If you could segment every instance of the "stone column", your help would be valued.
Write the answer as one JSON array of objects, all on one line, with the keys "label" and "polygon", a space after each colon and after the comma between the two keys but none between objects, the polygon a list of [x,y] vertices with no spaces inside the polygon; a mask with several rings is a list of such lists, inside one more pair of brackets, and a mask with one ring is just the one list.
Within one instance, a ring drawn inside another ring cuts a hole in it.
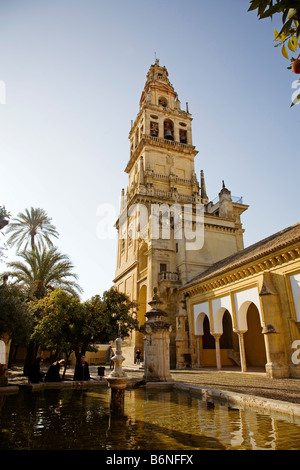
[{"label": "stone column", "polygon": [[241,330],[235,332],[238,334],[239,340],[240,359],[241,365],[241,370],[242,372],[246,372],[247,370],[246,359],[244,341],[244,336],[243,336],[246,331],[239,331]]},{"label": "stone column", "polygon": [[265,367],[267,375],[272,378],[285,378],[289,377],[289,368],[287,364],[286,356],[283,345],[282,338],[278,331],[274,327],[273,325],[269,324],[263,327],[262,332],[264,334],[265,340],[267,362]]},{"label": "stone column", "polygon": [[176,345],[176,369],[184,369],[187,364],[184,355],[189,353],[188,346],[188,335],[185,327],[187,316],[185,305],[185,301],[182,301],[179,310],[178,314],[176,316],[176,335],[175,339]]},{"label": "stone column", "polygon": [[287,347],[282,319],[283,315],[279,297],[279,296],[273,282],[271,273],[264,273],[262,279],[262,283],[260,291],[260,296],[264,326],[262,332],[264,335],[267,359],[266,370],[267,375],[273,378],[286,378],[290,375],[287,352]]},{"label": "stone column", "polygon": [[200,368],[201,366],[201,355],[200,351],[201,351],[202,335],[197,335],[195,336],[196,340],[196,345],[197,363],[197,367]]},{"label": "stone column", "polygon": [[176,142],[180,142],[179,131],[179,127],[178,122],[174,120],[174,141]]},{"label": "stone column", "polygon": [[222,366],[221,361],[220,344],[220,339],[221,335],[220,333],[216,334],[217,333],[213,334],[213,335],[215,339],[216,351],[216,357],[217,369],[220,370],[221,370]]}]

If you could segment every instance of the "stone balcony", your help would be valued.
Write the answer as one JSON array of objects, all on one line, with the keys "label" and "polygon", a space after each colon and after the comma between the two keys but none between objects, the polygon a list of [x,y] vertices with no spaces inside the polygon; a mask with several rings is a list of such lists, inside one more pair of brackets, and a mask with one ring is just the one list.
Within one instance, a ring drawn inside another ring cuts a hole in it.
[{"label": "stone balcony", "polygon": [[158,281],[159,283],[164,282],[176,283],[180,284],[181,283],[180,278],[180,273],[178,272],[163,271],[158,274]]}]

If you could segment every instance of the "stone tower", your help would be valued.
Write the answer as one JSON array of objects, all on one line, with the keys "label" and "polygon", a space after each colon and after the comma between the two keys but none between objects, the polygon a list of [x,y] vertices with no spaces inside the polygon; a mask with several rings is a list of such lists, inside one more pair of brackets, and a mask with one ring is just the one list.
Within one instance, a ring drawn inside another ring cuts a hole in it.
[{"label": "stone tower", "polygon": [[[230,255],[243,248],[243,231],[240,219],[241,213],[248,208],[239,201],[235,203],[224,183],[216,201],[209,202],[206,189],[203,170],[200,172],[200,185],[195,172],[194,160],[197,154],[192,139],[192,117],[186,103],[186,110],[182,109],[178,96],[169,80],[167,69],[156,61],[149,69],[139,105],[139,111],[129,133],[130,155],[125,171],[128,175],[128,190],[122,190],[120,212],[116,225],[118,232],[117,267],[114,282],[117,288],[139,303],[137,315],[140,325],[144,323],[147,306],[152,298],[154,289],[158,287],[159,297],[164,303],[164,310],[168,315],[168,322],[173,326],[170,341],[170,355],[171,367],[176,367],[176,317],[181,299],[177,295],[178,288],[184,285],[188,280],[204,271],[217,261]],[[136,330],[123,344],[124,354],[128,362],[133,362],[135,349],[143,349],[143,335]]]}]

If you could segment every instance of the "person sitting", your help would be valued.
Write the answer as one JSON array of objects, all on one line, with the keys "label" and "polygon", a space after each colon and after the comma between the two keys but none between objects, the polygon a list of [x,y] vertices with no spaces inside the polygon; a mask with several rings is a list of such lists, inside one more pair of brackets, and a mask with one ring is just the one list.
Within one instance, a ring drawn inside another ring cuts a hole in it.
[{"label": "person sitting", "polygon": [[64,360],[59,360],[61,361],[56,361],[52,363],[47,372],[45,378],[45,382],[59,382],[61,381],[60,374],[60,368],[63,367],[63,366],[65,362]]},{"label": "person sitting", "polygon": [[87,362],[85,361],[85,357],[83,354],[80,359],[80,361],[78,361],[75,368],[73,380],[76,381],[89,381],[90,379],[89,367]]},{"label": "person sitting", "polygon": [[29,382],[33,384],[36,384],[43,381],[44,374],[45,373],[41,372],[40,368],[43,361],[42,357],[37,357],[33,364],[31,365],[28,378]]}]

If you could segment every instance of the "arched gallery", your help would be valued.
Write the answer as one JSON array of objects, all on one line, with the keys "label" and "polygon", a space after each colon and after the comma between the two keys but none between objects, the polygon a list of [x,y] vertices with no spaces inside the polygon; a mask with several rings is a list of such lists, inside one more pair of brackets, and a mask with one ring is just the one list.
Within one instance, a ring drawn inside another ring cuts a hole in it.
[{"label": "arched gallery", "polygon": [[181,336],[177,345],[177,352],[184,356],[188,350],[192,367],[215,367],[219,369],[235,366],[243,371],[256,370],[265,370],[270,377],[299,377],[300,373],[297,350],[300,346],[300,336],[299,332],[300,320],[300,224],[296,224],[217,263],[185,285],[181,290],[185,301],[185,309],[188,320],[186,340],[180,342]]}]

